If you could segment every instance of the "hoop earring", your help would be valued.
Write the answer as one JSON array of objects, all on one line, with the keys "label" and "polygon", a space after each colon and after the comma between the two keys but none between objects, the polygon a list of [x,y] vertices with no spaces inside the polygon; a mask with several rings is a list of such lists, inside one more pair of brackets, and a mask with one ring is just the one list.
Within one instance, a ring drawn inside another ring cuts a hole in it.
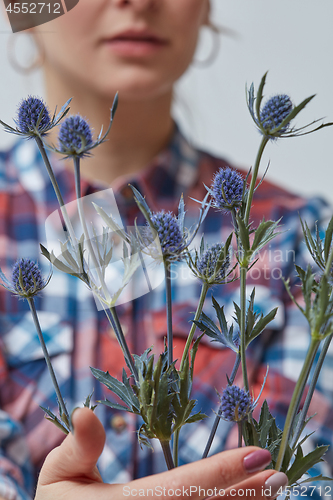
[{"label": "hoop earring", "polygon": [[196,67],[204,68],[209,66],[215,61],[220,49],[220,29],[212,23],[205,25],[205,26],[210,32],[212,36],[212,45],[211,50],[207,57],[203,60],[193,59],[192,64]]},{"label": "hoop earring", "polygon": [[36,54],[34,58],[26,65],[21,64],[18,59],[16,53],[16,49],[17,43],[19,38],[23,36],[28,36],[32,40],[33,38],[31,34],[25,33],[14,33],[16,34],[11,34],[8,40],[7,47],[8,59],[10,64],[14,70],[24,75],[28,75],[33,71],[38,69],[43,66],[45,56],[44,51],[37,45],[35,41],[33,43],[36,48]]}]

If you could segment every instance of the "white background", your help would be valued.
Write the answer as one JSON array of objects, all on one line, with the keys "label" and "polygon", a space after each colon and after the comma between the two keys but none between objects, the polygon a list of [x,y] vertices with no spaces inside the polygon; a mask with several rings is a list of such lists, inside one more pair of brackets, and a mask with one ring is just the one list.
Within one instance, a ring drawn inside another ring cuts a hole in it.
[{"label": "white background", "polygon": [[[321,117],[333,122],[333,0],[212,0],[212,21],[226,29],[220,37],[221,45],[217,59],[207,68],[198,67],[194,64],[178,85],[175,112],[187,134],[203,147],[228,159],[234,164],[247,167],[253,164],[260,138],[247,111],[245,97],[245,83],[258,85],[263,74],[269,69],[266,93],[268,97],[276,93],[288,93],[295,104],[312,94],[318,94],[296,120],[298,126]],[[333,202],[333,127],[302,138],[284,139],[268,146],[263,163],[271,162],[268,177],[281,185],[300,193],[323,196]],[[41,77],[37,72],[25,78],[12,69],[8,61],[8,41],[16,37],[17,56],[23,63],[33,56],[32,49],[25,34],[11,35],[2,15],[0,21],[0,118],[10,122],[20,99],[28,94],[43,94]],[[210,31],[203,30],[196,58],[201,61],[209,54],[212,41]],[[0,148],[4,147],[14,139],[0,131]]]}]

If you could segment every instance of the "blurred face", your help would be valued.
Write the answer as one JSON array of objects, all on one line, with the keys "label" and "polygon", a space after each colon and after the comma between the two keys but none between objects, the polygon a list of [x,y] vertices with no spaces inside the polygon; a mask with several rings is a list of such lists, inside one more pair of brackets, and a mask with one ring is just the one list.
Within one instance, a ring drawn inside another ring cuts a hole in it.
[{"label": "blurred face", "polygon": [[75,95],[75,87],[107,98],[113,96],[116,90],[121,91],[122,98],[133,99],[149,98],[171,91],[173,84],[187,68],[191,61],[196,46],[199,28],[207,21],[210,0],[81,0],[72,11],[47,25],[51,29],[46,31],[46,24],[36,28],[37,41],[42,44],[45,54],[45,70],[48,77],[62,82]]}]

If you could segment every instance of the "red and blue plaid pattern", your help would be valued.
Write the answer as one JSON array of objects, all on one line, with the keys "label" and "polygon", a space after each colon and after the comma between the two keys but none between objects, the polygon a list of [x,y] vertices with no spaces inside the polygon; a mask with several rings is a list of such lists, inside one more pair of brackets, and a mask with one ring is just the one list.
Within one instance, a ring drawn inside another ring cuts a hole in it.
[{"label": "red and blue plaid pattern", "polygon": [[[282,219],[282,232],[260,255],[257,263],[250,273],[249,294],[256,285],[256,304],[264,313],[279,304],[279,312],[269,330],[252,343],[249,350],[249,374],[254,394],[258,394],[269,363],[269,374],[261,401],[266,398],[278,422],[282,427],[290,399],[309,341],[308,326],[298,309],[291,303],[279,276],[289,277],[295,282],[294,263],[305,266],[309,260],[299,223],[300,215],[312,228],[316,220],[326,225],[329,210],[321,199],[306,200],[265,181],[256,192],[252,215],[253,224],[263,219]],[[26,302],[0,288],[0,402],[0,496],[24,500],[32,498],[38,472],[48,452],[62,441],[64,435],[44,417],[40,405],[57,412],[56,398]],[[112,375],[120,377],[124,362],[113,333],[103,311],[98,311],[91,293],[78,279],[54,270],[51,281],[36,302],[39,317],[61,390],[69,410],[82,403],[93,390],[95,400],[113,397],[91,375],[90,366],[109,371]],[[39,243],[45,242],[45,220],[58,206],[53,190],[34,142],[22,140],[7,152],[0,154],[0,266],[8,274],[14,262],[22,257],[38,260],[47,275],[50,265],[40,254]],[[197,217],[199,205],[190,199],[202,199],[206,192],[203,184],[210,185],[215,172],[227,163],[192,147],[177,129],[169,147],[155,158],[147,168],[138,175],[119,179],[112,185],[124,225],[132,225],[136,217],[141,220],[128,183],[135,185],[145,197],[152,210],[177,210],[180,194],[185,194],[188,227]],[[124,482],[133,478],[165,470],[163,455],[155,442],[155,452],[138,447],[136,432],[140,423],[135,416],[99,405],[96,412],[106,428],[107,442],[98,465],[105,482]],[[226,374],[232,371],[235,354],[204,338],[200,346],[196,361],[193,397],[199,400],[196,407],[211,417],[199,423],[185,426],[180,434],[180,463],[199,459],[206,444],[218,402],[215,389],[221,391],[227,384]],[[155,352],[161,352],[166,331],[165,297],[164,286],[160,286],[150,293],[118,307],[119,317],[132,352],[139,354],[153,344]],[[180,359],[199,295],[199,283],[191,278],[184,262],[173,266],[173,285],[174,359]],[[311,412],[316,414],[308,428],[317,432],[307,441],[308,446],[333,442],[333,352],[331,348],[320,377]],[[225,240],[231,230],[230,216],[211,209],[202,227],[207,242],[212,243]],[[73,173],[64,169],[60,161],[53,161],[55,173],[66,204],[76,198]],[[238,301],[238,281],[231,284],[215,287],[213,293],[231,320],[233,314],[233,301]],[[221,421],[211,453],[235,446],[236,432],[230,423]],[[329,449],[322,467],[313,473],[332,475],[333,449]],[[90,194],[102,188],[83,181],[82,195]],[[213,314],[210,296],[204,309],[207,314]],[[318,498],[318,488],[310,498]]]}]

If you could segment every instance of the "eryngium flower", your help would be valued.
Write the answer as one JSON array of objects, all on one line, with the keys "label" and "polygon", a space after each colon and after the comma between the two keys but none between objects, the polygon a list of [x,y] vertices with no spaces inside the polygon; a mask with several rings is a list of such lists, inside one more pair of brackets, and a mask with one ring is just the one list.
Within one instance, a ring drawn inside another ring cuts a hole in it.
[{"label": "eryngium flower", "polygon": [[51,122],[49,111],[42,99],[35,97],[29,96],[28,98],[23,100],[20,105],[17,114],[17,118],[16,122],[19,130],[24,134],[34,133],[38,131],[41,135],[45,135]]},{"label": "eryngium flower", "polygon": [[103,126],[96,140],[93,141],[91,129],[86,120],[79,115],[69,116],[61,125],[58,137],[59,144],[58,148],[50,144],[45,145],[52,151],[66,155],[66,157],[81,158],[90,155],[90,151],[98,146],[105,141],[107,136],[110,131],[111,127],[117,107],[118,101],[118,92],[115,96],[110,113],[110,120],[109,125],[103,136]]},{"label": "eryngium flower", "polygon": [[59,143],[59,148],[60,152],[65,154],[68,156],[73,156],[82,157],[86,154],[87,148],[93,144],[92,134],[91,129],[86,120],[79,115],[68,117],[61,125],[58,137]]},{"label": "eryngium flower", "polygon": [[253,406],[252,400],[248,392],[234,385],[230,385],[223,392],[221,400],[220,411],[222,414],[222,418],[228,421],[240,422],[245,419],[248,414],[252,412]]},{"label": "eryngium flower", "polygon": [[[203,279],[209,283],[212,281],[217,283],[223,281],[230,265],[230,258],[228,253],[224,260],[224,246],[220,243],[216,243],[209,248],[204,252],[200,258],[197,263],[197,269],[199,277],[201,275]],[[221,257],[223,260],[221,263]]]},{"label": "eryngium flower", "polygon": [[151,221],[156,229],[159,239],[162,253],[163,257],[177,257],[181,252],[183,248],[184,244],[184,239],[179,226],[178,220],[175,215],[170,212],[161,211],[156,213],[152,213],[151,217]]},{"label": "eryngium flower", "polygon": [[321,120],[315,120],[305,125],[298,128],[291,126],[291,122],[315,96],[313,95],[305,99],[299,104],[294,106],[289,97],[283,94],[274,96],[262,107],[263,93],[266,81],[267,73],[265,73],[261,81],[255,96],[254,86],[253,82],[248,90],[247,88],[247,102],[248,108],[254,123],[266,140],[270,139],[273,140],[279,138],[293,137],[305,135],[329,126],[333,126],[333,123],[323,123],[312,128],[312,126]]},{"label": "eryngium flower", "polygon": [[44,279],[38,266],[35,262],[29,259],[21,258],[14,264],[12,274],[11,281],[7,280],[0,269],[0,278],[2,281],[2,285],[9,291],[23,298],[31,298],[35,296],[46,287],[51,277],[51,275],[46,279]]},{"label": "eryngium flower", "polygon": [[[285,119],[291,112],[293,108],[293,104],[289,96],[285,94],[281,94],[274,96],[267,101],[260,112],[260,117],[261,123],[263,127],[266,131],[272,131],[280,126]],[[280,134],[287,131],[289,128],[289,122],[279,130]]]},{"label": "eryngium flower", "polygon": [[224,168],[220,168],[218,172],[216,173],[211,187],[209,191],[213,199],[213,206],[220,210],[229,210],[240,206],[242,200],[244,187],[244,180],[240,173],[228,167]]},{"label": "eryngium flower", "polygon": [[51,119],[48,108],[41,98],[30,96],[27,98],[22,100],[19,106],[16,119],[13,120],[17,128],[14,128],[0,120],[0,124],[5,128],[5,131],[28,139],[35,138],[41,139],[44,136],[63,119],[69,110],[68,104],[70,103],[71,99],[68,100],[61,109],[59,113],[56,116],[56,109]]},{"label": "eryngium flower", "polygon": [[[201,204],[198,221],[188,229],[184,226],[185,214],[185,206],[183,196],[181,196],[178,207],[178,215],[177,217],[170,212],[152,212],[140,192],[133,186],[131,186],[134,194],[134,198],[147,223],[142,233],[136,227],[136,237],[144,253],[150,254],[156,261],[167,260],[181,260],[184,256],[197,233],[210,208],[211,201],[207,202],[209,194],[207,193]],[[112,229],[118,231],[120,228],[112,222]],[[120,234],[127,239],[130,237],[120,230]],[[155,245],[157,236],[159,237],[159,246]]]}]

